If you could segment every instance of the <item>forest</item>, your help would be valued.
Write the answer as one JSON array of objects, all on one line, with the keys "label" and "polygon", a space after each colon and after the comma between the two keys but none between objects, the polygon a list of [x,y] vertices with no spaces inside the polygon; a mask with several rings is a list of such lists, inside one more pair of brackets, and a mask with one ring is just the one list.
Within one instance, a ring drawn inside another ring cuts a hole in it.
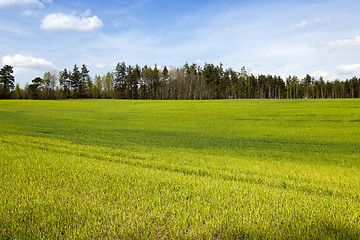
[{"label": "forest", "polygon": [[75,64],[72,71],[65,69],[57,74],[49,72],[44,73],[43,77],[37,77],[22,89],[14,84],[13,67],[6,64],[0,71],[0,99],[80,99],[84,98],[103,99],[141,99],[164,100],[197,100],[220,99],[308,99],[331,98],[360,98],[360,78],[355,76],[350,79],[329,81],[320,76],[317,80],[308,74],[303,79],[290,75],[285,79],[275,75],[259,75],[255,76],[242,67],[239,73],[231,68],[224,69],[223,64],[215,65],[206,63],[202,66],[187,63],[181,68],[158,67],[155,63],[155,67],[127,65],[123,62],[119,62],[113,72],[109,72],[103,76],[96,75],[91,79],[87,66],[83,64],[81,69]]}]

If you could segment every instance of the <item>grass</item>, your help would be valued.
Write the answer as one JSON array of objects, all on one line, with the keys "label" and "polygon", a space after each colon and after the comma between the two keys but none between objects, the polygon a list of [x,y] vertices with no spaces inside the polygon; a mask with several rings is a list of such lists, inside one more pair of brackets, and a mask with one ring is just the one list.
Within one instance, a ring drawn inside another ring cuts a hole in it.
[{"label": "grass", "polygon": [[232,100],[210,101],[129,101],[107,100],[45,101],[0,101],[0,239],[128,239],[155,239],[159,238],[182,239],[360,239],[360,100],[341,100]]}]

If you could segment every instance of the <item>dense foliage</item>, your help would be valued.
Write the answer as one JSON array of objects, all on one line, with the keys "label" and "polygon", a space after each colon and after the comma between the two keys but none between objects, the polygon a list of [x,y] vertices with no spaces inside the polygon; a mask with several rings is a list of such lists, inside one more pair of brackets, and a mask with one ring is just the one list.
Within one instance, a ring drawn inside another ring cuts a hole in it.
[{"label": "dense foliage", "polygon": [[0,70],[0,99],[3,98],[8,98],[10,95],[11,91],[14,87],[14,76],[12,76],[13,70],[12,66],[6,65]]},{"label": "dense foliage", "polygon": [[359,154],[360,138],[360,101],[356,99],[327,99],[323,100],[242,100],[186,101],[81,100],[67,101],[0,101],[0,239],[278,239],[360,239],[360,161]]},{"label": "dense foliage", "polygon": [[[43,78],[36,78],[22,90],[18,87],[12,92],[11,97],[18,99],[43,99],[90,98],[145,99],[189,100],[218,99],[281,99],[350,98],[360,98],[360,78],[355,77],[344,80],[326,81],[322,76],[317,79],[307,74],[302,80],[295,76],[289,76],[284,80],[280,76],[266,75],[255,76],[246,72],[244,66],[239,73],[230,68],[224,69],[222,65],[206,64],[202,67],[195,64],[185,64],[182,68],[152,67],[128,66],[123,62],[117,64],[114,72],[110,72],[103,76],[95,76],[92,80],[85,64],[80,71],[76,64],[71,72],[65,69],[57,75],[46,72]],[[10,95],[1,94],[2,98]],[[0,88],[4,89],[2,84]]]}]

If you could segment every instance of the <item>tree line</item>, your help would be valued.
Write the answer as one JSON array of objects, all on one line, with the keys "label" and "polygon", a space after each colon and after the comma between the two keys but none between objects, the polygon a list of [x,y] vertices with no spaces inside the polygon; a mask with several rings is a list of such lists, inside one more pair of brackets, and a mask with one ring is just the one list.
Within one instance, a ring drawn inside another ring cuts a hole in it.
[{"label": "tree line", "polygon": [[342,81],[338,80],[328,81],[321,77],[316,79],[308,74],[301,79],[296,76],[289,76],[285,79],[275,75],[261,75],[255,76],[247,72],[244,66],[238,73],[231,68],[224,69],[222,64],[217,65],[205,63],[203,67],[196,64],[189,65],[187,62],[182,68],[171,68],[154,66],[149,68],[146,64],[144,67],[127,65],[123,62],[117,64],[113,72],[109,72],[102,76],[95,75],[92,79],[85,64],[80,68],[75,64],[71,72],[65,68],[57,74],[48,72],[42,76],[34,79],[22,89],[18,85],[14,86],[13,67],[6,64],[0,71],[0,99],[72,99],[91,98],[98,99],[102,98],[111,99],[142,99],[165,100],[195,100],[218,99],[297,99],[340,98],[360,98],[360,78],[355,77]]}]

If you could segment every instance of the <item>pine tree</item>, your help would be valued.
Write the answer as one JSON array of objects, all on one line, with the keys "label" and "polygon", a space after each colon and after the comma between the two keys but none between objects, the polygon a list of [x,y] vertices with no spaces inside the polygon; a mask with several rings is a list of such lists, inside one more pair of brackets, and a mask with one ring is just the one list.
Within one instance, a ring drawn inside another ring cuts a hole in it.
[{"label": "pine tree", "polygon": [[43,93],[43,88],[44,80],[42,78],[38,77],[36,77],[36,78],[32,80],[32,84],[29,85],[30,97],[33,99],[41,99],[42,91]]},{"label": "pine tree", "polygon": [[12,77],[13,69],[13,67],[8,65],[5,65],[0,71],[0,98],[9,98],[11,90],[15,88],[14,83],[15,79],[13,75]]},{"label": "pine tree", "polygon": [[78,68],[76,64],[75,63],[74,68],[72,74],[70,76],[72,90],[74,91],[74,95],[76,98],[79,97],[79,91],[81,87],[81,73],[80,73]]},{"label": "pine tree", "polygon": [[68,72],[66,68],[65,67],[64,71],[59,72],[59,81],[60,85],[63,89],[64,93],[64,99],[66,99],[68,97],[70,89],[70,78],[69,80],[70,73]]},{"label": "pine tree", "polygon": [[126,82],[127,70],[125,62],[121,62],[123,63],[118,63],[115,69],[114,76],[114,87],[117,94],[120,99],[121,99],[125,98]]},{"label": "pine tree", "polygon": [[89,71],[86,66],[87,65],[83,64],[82,67],[80,75],[80,84],[79,93],[81,97],[87,97],[91,95],[89,94],[92,86],[91,77],[90,79]]}]

